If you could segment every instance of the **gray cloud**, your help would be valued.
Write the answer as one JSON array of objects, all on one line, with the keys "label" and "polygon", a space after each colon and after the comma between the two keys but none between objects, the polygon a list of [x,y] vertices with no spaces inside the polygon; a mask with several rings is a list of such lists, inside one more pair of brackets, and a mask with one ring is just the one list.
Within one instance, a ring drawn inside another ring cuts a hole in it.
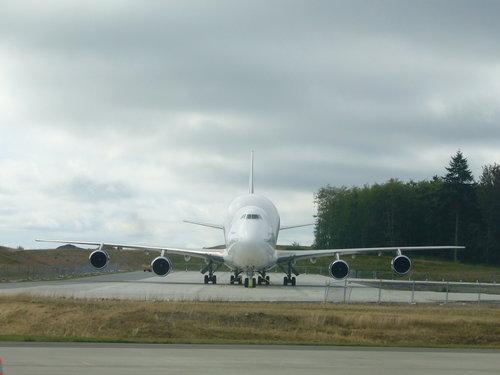
[{"label": "gray cloud", "polygon": [[[122,182],[118,181],[112,182],[105,182],[105,183],[93,180],[87,177],[77,177],[70,181],[67,185],[62,187],[62,195],[67,197],[69,199],[74,199],[79,201],[97,203],[103,201],[109,202],[110,201],[118,201],[130,198],[134,196],[133,190],[128,186]],[[51,192],[58,191],[57,187]]]},{"label": "gray cloud", "polygon": [[[498,2],[494,1],[366,1],[338,2],[334,1],[182,2],[69,2],[55,0],[46,2],[3,1],[0,22],[0,200],[20,212],[15,220],[0,212],[4,232],[24,234],[4,236],[24,245],[31,232],[23,228],[23,222],[59,235],[145,240],[149,243],[202,246],[213,234],[175,225],[176,220],[222,218],[224,205],[230,197],[246,191],[248,150],[256,149],[256,180],[258,192],[272,194],[292,220],[310,221],[312,193],[326,184],[351,186],[384,181],[392,177],[422,179],[443,173],[451,155],[461,148],[478,177],[480,166],[500,159],[500,90]],[[298,197],[308,197],[308,203],[290,204]],[[296,235],[311,239],[311,231]],[[61,219],[61,204],[67,210]]]}]

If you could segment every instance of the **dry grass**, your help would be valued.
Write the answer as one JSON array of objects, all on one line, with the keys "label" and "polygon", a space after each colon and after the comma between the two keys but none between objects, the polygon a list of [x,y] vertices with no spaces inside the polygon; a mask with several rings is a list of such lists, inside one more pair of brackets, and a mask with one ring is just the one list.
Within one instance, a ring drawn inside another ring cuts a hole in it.
[{"label": "dry grass", "polygon": [[152,302],[34,298],[28,295],[0,298],[0,339],[37,340],[129,341],[140,342],[173,342],[299,344],[450,346],[500,347],[500,311],[499,307],[477,306],[441,306],[363,305],[267,303],[191,302]]}]

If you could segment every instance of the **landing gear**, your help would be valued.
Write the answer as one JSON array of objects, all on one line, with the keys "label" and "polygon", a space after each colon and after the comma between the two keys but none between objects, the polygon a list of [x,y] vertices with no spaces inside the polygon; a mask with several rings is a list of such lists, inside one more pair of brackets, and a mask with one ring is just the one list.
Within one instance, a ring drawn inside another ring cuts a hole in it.
[{"label": "landing gear", "polygon": [[270,284],[270,280],[269,276],[266,276],[264,272],[263,274],[258,276],[258,281],[257,279],[258,285],[262,285],[263,284],[268,285]]},{"label": "landing gear", "polygon": [[255,277],[251,278],[246,277],[244,281],[244,285],[247,289],[248,287],[255,288],[256,286],[256,281]]},{"label": "landing gear", "polygon": [[210,275],[212,276],[206,275],[204,275],[204,284],[208,284],[211,283],[215,285],[217,281],[216,275],[214,274]]},{"label": "landing gear", "polygon": [[230,278],[230,284],[234,284],[236,283],[240,285],[242,285],[243,282],[239,272],[235,272],[235,275],[231,275]]},{"label": "landing gear", "polygon": [[[283,285],[285,286],[289,285],[294,286],[296,285],[296,278],[294,277],[299,275],[299,274],[293,266],[293,259],[289,261],[287,265],[288,265],[287,269],[286,269],[280,264],[278,264],[278,267],[281,268],[286,275],[283,280]],[[295,276],[292,276],[293,273]]]},{"label": "landing gear", "polygon": [[[204,277],[204,284],[207,284],[212,283],[214,286],[217,282],[217,279],[215,273],[221,265],[219,263],[215,269],[213,267],[213,260],[209,259],[206,267],[201,270],[201,274],[205,274]],[[207,273],[208,271],[208,275],[204,273]]]}]

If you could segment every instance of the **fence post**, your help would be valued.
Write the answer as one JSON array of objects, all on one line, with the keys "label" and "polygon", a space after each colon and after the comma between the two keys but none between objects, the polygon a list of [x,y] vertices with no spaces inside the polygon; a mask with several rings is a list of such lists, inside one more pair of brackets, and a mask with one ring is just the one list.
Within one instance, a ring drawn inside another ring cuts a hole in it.
[{"label": "fence post", "polygon": [[415,280],[413,280],[412,288],[411,303],[411,304],[415,304],[414,300],[415,290]]},{"label": "fence post", "polygon": [[481,287],[478,280],[476,282],[478,286],[478,304],[480,304],[481,300]]},{"label": "fence post", "polygon": [[326,304],[328,297],[329,292],[330,282],[331,281],[327,280],[325,282],[325,287],[324,300],[324,304]]},{"label": "fence post", "polygon": [[378,302],[380,305],[381,299],[381,295],[382,285],[382,281],[380,278],[379,285],[378,298]]},{"label": "fence post", "polygon": [[445,304],[449,303],[448,302],[449,292],[449,282],[447,282],[446,285],[446,297]]},{"label": "fence post", "polygon": [[347,278],[345,279],[344,288],[344,293],[343,300],[344,304],[346,303],[346,299],[347,283]]}]

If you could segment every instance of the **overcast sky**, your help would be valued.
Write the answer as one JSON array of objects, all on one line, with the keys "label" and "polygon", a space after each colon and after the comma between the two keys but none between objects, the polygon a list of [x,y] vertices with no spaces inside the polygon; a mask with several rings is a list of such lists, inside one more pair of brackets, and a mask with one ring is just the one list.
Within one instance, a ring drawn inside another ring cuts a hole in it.
[{"label": "overcast sky", "polygon": [[[46,1],[0,0],[0,245],[41,247],[33,241],[37,237],[107,241],[186,247],[201,247],[224,243],[220,231],[181,223],[185,219],[222,223],[226,207],[233,197],[247,192],[249,151],[255,149],[255,189],[275,202],[284,225],[314,222],[314,193],[324,185],[345,186],[382,183],[392,178],[421,180],[444,174],[450,159],[460,148],[477,178],[484,164],[500,163],[500,1],[272,1],[183,1]],[[313,240],[313,227],[282,232],[279,243],[311,244]]]}]

